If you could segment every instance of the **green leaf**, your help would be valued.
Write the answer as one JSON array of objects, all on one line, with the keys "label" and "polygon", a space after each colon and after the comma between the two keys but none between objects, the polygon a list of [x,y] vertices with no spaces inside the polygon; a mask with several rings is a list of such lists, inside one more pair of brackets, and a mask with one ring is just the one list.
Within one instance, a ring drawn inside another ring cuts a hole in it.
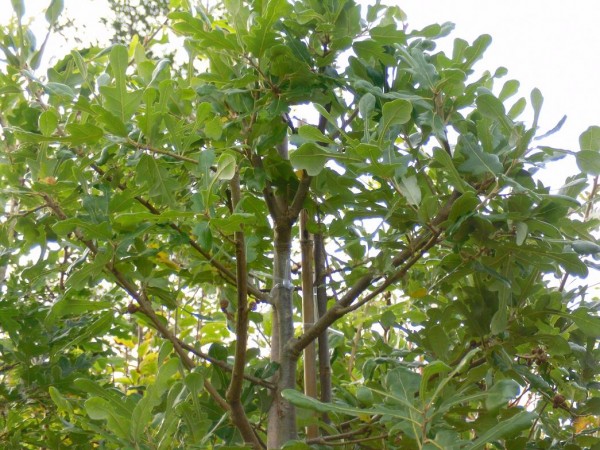
[{"label": "green leaf", "polygon": [[200,222],[195,226],[193,230],[195,235],[198,237],[198,241],[202,248],[208,250],[212,249],[213,240],[212,233],[209,226],[207,222]]},{"label": "green leaf", "polygon": [[165,393],[168,387],[168,380],[179,370],[179,359],[172,359],[161,366],[158,373],[154,384],[148,387],[142,399],[136,405],[131,416],[131,423],[130,432],[132,439],[136,442],[140,442],[146,428],[152,419],[152,412],[155,407],[161,403],[163,394]]},{"label": "green leaf", "polygon": [[460,192],[463,193],[468,192],[472,192],[475,190],[467,184],[456,168],[454,164],[451,156],[444,150],[438,147],[433,150],[433,159],[439,164],[446,169],[448,176],[450,184]]},{"label": "green leaf", "polygon": [[516,381],[509,379],[501,380],[496,383],[488,390],[485,405],[487,410],[495,410],[507,405],[507,402],[517,397],[520,391],[520,386]]},{"label": "green leaf", "polygon": [[521,83],[517,80],[509,80],[505,82],[498,96],[499,101],[504,101],[512,96],[517,93]]},{"label": "green leaf", "polygon": [[494,426],[484,432],[479,434],[477,439],[465,448],[469,450],[476,450],[483,449],[485,445],[507,436],[513,435],[531,426],[531,424],[538,415],[527,411],[523,411],[507,419],[502,419]]},{"label": "green leaf", "polygon": [[79,315],[107,309],[112,307],[113,303],[109,301],[96,301],[79,298],[70,298],[66,296],[53,304],[47,316],[54,318],[59,318],[70,315]]},{"label": "green leaf", "polygon": [[406,198],[408,203],[413,206],[418,206],[421,201],[421,190],[418,184],[417,176],[402,177],[398,186],[400,191]]},{"label": "green leaf", "polygon": [[48,94],[62,97],[66,97],[68,99],[72,100],[76,95],[75,91],[71,87],[61,83],[55,82],[48,82],[44,87],[44,89]]},{"label": "green leaf", "polygon": [[427,60],[423,51],[419,48],[412,48],[410,52],[402,47],[398,47],[397,50],[404,58],[410,67],[409,72],[413,74],[417,82],[425,89],[434,90],[439,77],[436,67]]},{"label": "green leaf", "polygon": [[492,41],[492,37],[487,34],[483,34],[476,39],[471,46],[467,47],[464,51],[464,55],[466,60],[463,66],[464,69],[470,69],[473,65],[476,62],[482,57],[484,52],[488,48]]},{"label": "green leaf", "polygon": [[532,106],[534,110],[534,117],[533,121],[532,128],[537,128],[537,126],[543,102],[543,97],[540,90],[536,88],[534,88],[531,93],[531,98]]},{"label": "green leaf", "polygon": [[513,120],[517,118],[525,109],[527,103],[526,102],[525,98],[521,97],[512,106],[507,114],[508,117]]},{"label": "green leaf", "polygon": [[491,94],[480,94],[476,100],[476,105],[479,112],[485,116],[499,122],[508,135],[512,132],[513,125],[511,120],[507,117],[504,106],[501,101]]},{"label": "green leaf", "polygon": [[150,196],[156,198],[163,204],[171,205],[175,205],[175,198],[174,194],[177,186],[177,182],[171,176],[168,171],[164,166],[162,162],[160,164],[151,156],[145,154],[141,156],[137,166],[136,177],[137,184],[146,187]]},{"label": "green leaf", "polygon": [[372,39],[378,43],[383,45],[387,45],[402,44],[406,42],[406,33],[402,30],[397,28],[396,24],[390,24],[384,25],[376,26],[370,29],[369,33]]},{"label": "green leaf", "polygon": [[366,94],[362,96],[359,102],[358,106],[360,114],[364,121],[364,140],[367,141],[369,140],[370,116],[375,107],[376,99],[374,95],[370,93],[366,93]]},{"label": "green leaf", "polygon": [[217,116],[209,120],[205,124],[204,129],[204,133],[206,137],[212,140],[218,140],[221,138],[223,131],[223,124],[220,117]]},{"label": "green leaf", "polygon": [[100,140],[105,135],[102,129],[90,123],[79,124],[75,123],[72,123],[66,126],[66,131],[70,134],[64,138],[64,140],[76,146],[86,144],[93,144]]},{"label": "green leaf", "polygon": [[122,122],[126,123],[131,117],[137,109],[143,97],[144,91],[140,89],[130,92],[127,91],[126,78],[126,71],[128,64],[128,55],[127,48],[122,45],[114,45],[109,55],[110,65],[115,82],[115,86],[102,85],[99,89],[103,99],[103,107],[118,117]]},{"label": "green leaf", "polygon": [[152,73],[151,79],[149,83],[148,82],[148,86],[153,86],[157,84],[157,81],[161,74],[165,72],[170,66],[170,60],[165,58],[159,61],[156,66]]},{"label": "green leaf", "polygon": [[[104,240],[110,240],[112,237],[112,233],[110,223],[106,222],[96,223],[73,217],[73,218],[63,220],[55,223],[52,228],[57,234],[65,236],[76,229],[82,231],[85,238],[94,239],[98,238]],[[98,253],[101,255],[105,253]]]},{"label": "green leaf", "polygon": [[528,233],[528,227],[526,223],[522,222],[517,222],[516,224],[515,222],[516,238],[516,243],[518,246],[522,245],[525,241],[527,237]]},{"label": "green leaf", "polygon": [[85,63],[80,53],[76,50],[72,50],[71,55],[76,65],[76,66],[84,80],[87,80],[88,74],[87,68]]},{"label": "green leaf", "polygon": [[331,153],[324,148],[314,143],[304,143],[296,150],[290,153],[290,161],[294,168],[300,170],[305,170],[309,176],[315,176],[320,173],[331,156]]},{"label": "green leaf", "polygon": [[586,131],[581,134],[579,138],[580,148],[583,151],[591,151],[596,152],[600,151],[600,126],[590,126]]},{"label": "green leaf", "polygon": [[401,125],[406,123],[411,119],[412,107],[411,103],[403,99],[397,99],[384,104],[382,110],[382,117],[380,125],[381,129],[381,136],[384,137],[387,133],[390,127],[394,125]]},{"label": "green leaf", "polygon": [[81,342],[85,342],[89,340],[105,333],[111,328],[114,318],[114,313],[110,311],[103,314],[83,331],[73,339],[64,344],[59,348],[52,348],[52,354],[55,355],[60,354],[68,348],[78,346]]},{"label": "green leaf", "polygon": [[404,367],[399,367],[388,372],[385,378],[385,384],[392,395],[391,397],[405,405],[414,405],[415,401],[415,393],[419,391],[422,376]]},{"label": "green leaf", "polygon": [[282,391],[282,397],[298,407],[314,411],[325,413],[336,413],[359,417],[378,415],[383,415],[417,424],[418,422],[399,410],[381,407],[367,408],[357,408],[335,403],[323,403],[316,399],[307,396],[293,389],[286,389]]},{"label": "green leaf", "polygon": [[107,420],[107,425],[110,431],[122,438],[126,438],[129,434],[129,429],[132,422],[128,418],[118,415],[114,409],[112,404],[108,402],[104,399],[99,397],[92,397],[85,401],[84,405],[86,412],[91,419],[96,420]]},{"label": "green leaf", "polygon": [[123,122],[116,116],[110,112],[98,105],[93,105],[92,110],[96,113],[98,118],[100,122],[102,122],[105,128],[108,132],[117,136],[126,137],[128,136],[128,131],[124,122]]},{"label": "green leaf", "polygon": [[256,217],[252,214],[246,213],[234,213],[224,218],[215,218],[210,221],[211,225],[225,235],[229,235],[241,230],[243,225],[250,225],[256,221]]},{"label": "green leaf", "polygon": [[442,374],[449,373],[453,369],[443,361],[437,360],[428,364],[423,368],[422,375],[421,383],[419,391],[422,400],[424,401],[426,397],[427,389],[427,385],[432,376]]},{"label": "green leaf", "polygon": [[303,139],[308,142],[321,143],[333,143],[333,141],[326,136],[316,127],[309,125],[305,125],[298,128],[298,135]]},{"label": "green leaf", "polygon": [[573,249],[576,253],[586,255],[600,253],[600,245],[590,241],[580,240],[574,240],[571,245]]},{"label": "green leaf", "polygon": [[73,413],[73,408],[70,402],[64,397],[61,394],[54,386],[49,386],[49,394],[52,400],[56,405],[59,411],[71,414]]},{"label": "green leaf", "polygon": [[456,149],[466,156],[467,160],[459,166],[459,170],[474,175],[479,175],[487,173],[494,175],[498,175],[502,173],[504,169],[497,155],[484,152],[475,138],[472,134],[460,135]]},{"label": "green leaf", "polygon": [[230,154],[224,153],[218,158],[217,164],[217,170],[215,175],[216,179],[223,180],[231,180],[235,176],[236,166],[236,160],[234,156]]},{"label": "green leaf", "polygon": [[584,173],[591,175],[600,175],[600,154],[598,151],[588,150],[581,150],[575,155],[578,168]]},{"label": "green leaf", "polygon": [[249,50],[258,58],[262,57],[266,49],[276,44],[278,35],[274,31],[274,25],[279,19],[289,14],[291,6],[287,0],[268,0],[263,11],[258,11],[258,26],[253,26],[250,33],[242,39],[248,46]]},{"label": "green leaf", "polygon": [[284,444],[281,448],[283,449],[281,450],[310,450],[311,448],[309,445],[302,441],[296,440],[292,440],[294,441],[289,441]]},{"label": "green leaf", "polygon": [[591,338],[600,338],[600,317],[591,314],[589,310],[585,308],[579,308],[572,313],[571,313],[570,317],[575,323],[580,330],[587,336]]},{"label": "green leaf", "polygon": [[25,13],[25,9],[24,0],[11,0],[11,2],[13,10],[19,19],[23,17]]},{"label": "green leaf", "polygon": [[63,0],[51,0],[50,4],[46,11],[45,15],[46,19],[50,25],[54,25],[57,21],[61,14],[63,10],[64,4]]},{"label": "green leaf", "polygon": [[359,58],[370,64],[383,64],[387,66],[393,65],[395,62],[393,56],[385,51],[384,46],[379,43],[372,40],[355,41],[352,45],[354,51]]},{"label": "green leaf", "polygon": [[92,397],[85,401],[84,405],[87,413],[90,418],[94,420],[100,420],[108,418],[110,415],[110,404],[105,400],[99,397]]},{"label": "green leaf", "polygon": [[97,397],[100,397],[112,405],[120,416],[126,417],[130,417],[133,411],[133,407],[129,404],[125,402],[121,393],[114,389],[107,389],[102,387],[95,381],[85,378],[76,378],[73,385],[78,389],[82,391]]},{"label": "green leaf", "polygon": [[59,118],[57,114],[54,109],[48,109],[41,114],[38,120],[38,125],[41,132],[44,136],[48,136],[52,135],[58,126]]}]

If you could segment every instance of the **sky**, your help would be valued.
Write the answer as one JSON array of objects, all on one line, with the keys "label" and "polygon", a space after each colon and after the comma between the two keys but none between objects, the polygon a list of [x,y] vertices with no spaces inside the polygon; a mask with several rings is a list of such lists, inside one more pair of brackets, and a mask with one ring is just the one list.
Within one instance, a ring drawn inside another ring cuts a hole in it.
[{"label": "sky", "polygon": [[[514,0],[492,1],[470,0],[407,0],[394,2],[407,14],[409,26],[417,29],[431,23],[453,22],[457,26],[448,41],[451,45],[452,36],[472,41],[481,34],[490,34],[493,40],[484,57],[475,68],[492,70],[502,65],[510,71],[504,80],[513,78],[521,82],[520,94],[528,99],[532,89],[537,86],[545,97],[539,124],[542,133],[553,128],[563,116],[567,114],[567,121],[559,132],[543,141],[544,145],[579,151],[579,135],[591,125],[600,125],[600,2],[593,0],[579,0],[572,2],[561,0]],[[567,175],[577,171],[574,162],[562,161],[552,165],[543,178],[554,186],[560,186]]]},{"label": "sky", "polygon": [[[539,88],[545,98],[539,125],[542,133],[553,128],[565,114],[568,118],[561,131],[543,142],[544,145],[573,150],[579,150],[578,137],[588,126],[600,124],[600,36],[598,29],[600,22],[600,4],[595,0],[578,0],[572,3],[561,0],[514,0],[492,1],[470,0],[383,0],[387,4],[400,6],[407,15],[409,28],[420,28],[433,23],[453,22],[457,26],[450,36],[440,41],[440,49],[450,50],[455,36],[471,41],[485,32],[493,37],[492,44],[475,69],[493,71],[501,65],[510,70],[504,80],[514,78],[521,82],[520,96],[528,97],[534,87]],[[65,14],[74,19],[88,35],[96,37],[110,34],[98,19],[109,11],[105,0],[65,0]],[[560,187],[565,177],[576,172],[574,162],[562,161],[551,167],[542,178],[556,188]],[[28,17],[33,15],[33,23],[41,41],[46,23],[42,13],[51,0],[25,0]],[[68,51],[59,36],[50,39],[48,53],[62,55]],[[10,0],[0,0],[0,21],[5,24],[11,15]],[[374,0],[357,0],[363,4],[372,4]]]}]

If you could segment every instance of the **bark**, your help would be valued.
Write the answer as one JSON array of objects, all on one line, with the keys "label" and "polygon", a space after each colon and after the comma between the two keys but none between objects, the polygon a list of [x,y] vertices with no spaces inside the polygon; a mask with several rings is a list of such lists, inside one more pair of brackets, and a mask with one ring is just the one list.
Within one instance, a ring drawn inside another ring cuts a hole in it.
[{"label": "bark", "polygon": [[[246,443],[257,449],[261,449],[262,447],[247,417],[241,399],[245,371],[248,335],[248,322],[249,318],[248,301],[248,274],[246,256],[244,231],[235,231],[236,258],[237,299],[235,356],[230,384],[226,394],[226,399],[231,409],[231,421],[237,427]],[[231,182],[232,205],[235,210],[241,198],[239,179],[239,174],[237,171]]]},{"label": "bark", "polygon": [[[271,294],[272,311],[271,361],[279,363],[279,370],[273,381],[276,386],[272,394],[273,401],[268,412],[267,449],[280,449],[287,441],[297,439],[296,416],[294,405],[282,398],[281,393],[284,389],[294,389],[296,385],[296,370],[299,353],[291,351],[294,334],[293,311],[293,294],[294,288],[291,281],[291,261],[292,227],[298,218],[309,190],[311,178],[305,173],[294,193],[280,188],[275,192],[268,181],[263,192],[267,206],[274,224],[274,241],[273,286]],[[278,154],[284,159],[288,159],[287,137],[277,147]],[[253,164],[259,167],[263,164],[257,154],[253,159]],[[294,194],[290,204],[289,198],[292,193]]]},{"label": "bark", "polygon": [[[300,234],[301,256],[302,284],[302,307],[303,327],[305,331],[315,322],[315,310],[313,288],[314,290],[313,277],[313,243],[310,234],[306,228],[308,217],[307,210],[302,210],[300,217]],[[304,350],[304,394],[312,398],[317,398],[316,355],[315,343],[311,342]],[[315,438],[319,436],[317,424],[310,424],[306,430],[306,438]]]},{"label": "bark", "polygon": [[291,352],[285,350],[286,343],[293,339],[293,317],[292,302],[293,286],[291,282],[291,223],[280,223],[275,225],[274,254],[274,262],[272,300],[273,304],[272,349],[271,359],[280,365],[268,418],[267,449],[280,449],[284,443],[297,437],[295,407],[281,397],[282,390],[295,388],[295,378],[297,358],[292,357]]},{"label": "bark", "polygon": [[[325,261],[325,251],[322,232],[314,235],[315,284],[316,286],[316,294],[317,312],[318,318],[323,317],[327,310],[326,276]],[[332,393],[331,372],[328,337],[328,332],[326,328],[318,337],[319,369],[320,395],[320,401],[328,403],[332,401]],[[328,415],[324,412],[323,419],[326,423],[330,422]]]}]

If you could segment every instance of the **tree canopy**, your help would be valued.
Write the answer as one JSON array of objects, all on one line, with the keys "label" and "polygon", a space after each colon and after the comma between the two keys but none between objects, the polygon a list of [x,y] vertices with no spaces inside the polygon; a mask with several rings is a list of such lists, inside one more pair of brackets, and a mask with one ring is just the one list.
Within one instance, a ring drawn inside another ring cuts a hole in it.
[{"label": "tree canopy", "polygon": [[[105,48],[71,49],[50,68],[39,68],[46,41],[39,43],[24,21],[24,1],[12,0],[15,20],[0,32],[1,197],[6,205],[0,223],[0,440],[7,448],[158,449],[228,448],[519,449],[600,449],[599,319],[597,298],[586,278],[600,251],[594,235],[599,223],[593,214],[600,171],[600,127],[591,126],[581,134],[579,150],[551,147],[551,133],[537,126],[544,97],[537,88],[523,97],[506,69],[484,70],[478,64],[492,38],[486,34],[471,42],[455,37],[451,52],[438,51],[437,41],[449,39],[450,22],[410,30],[402,9],[375,2],[364,8],[352,0],[225,0],[209,11],[199,2],[171,0],[164,38],[187,55],[185,64],[153,57],[156,32]],[[535,177],[547,162],[574,157],[581,172],[556,191]],[[62,11],[62,0],[52,0],[45,14],[51,31]],[[534,114],[532,124],[521,118],[527,108]]]}]

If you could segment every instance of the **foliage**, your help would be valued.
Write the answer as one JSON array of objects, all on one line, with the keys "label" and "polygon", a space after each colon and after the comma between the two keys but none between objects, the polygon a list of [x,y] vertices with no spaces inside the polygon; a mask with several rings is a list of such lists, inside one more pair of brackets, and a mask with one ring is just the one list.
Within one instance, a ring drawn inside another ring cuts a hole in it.
[{"label": "foliage", "polygon": [[100,20],[105,24],[111,26],[114,32],[112,42],[119,43],[128,44],[134,36],[139,35],[142,39],[151,37],[162,24],[169,10],[169,0],[130,1],[114,0],[108,0],[109,5],[114,17],[110,21],[107,17]]},{"label": "foliage", "polygon": [[[2,143],[1,194],[6,206],[1,226],[2,297],[0,301],[0,440],[9,448],[119,448],[146,449],[262,447],[323,448],[340,444],[399,449],[598,448],[600,317],[585,279],[600,249],[592,235],[598,224],[591,213],[598,189],[600,129],[592,126],[582,134],[579,153],[539,144],[537,123],[543,99],[538,89],[531,92],[532,126],[519,119],[528,101],[517,95],[518,81],[501,81],[507,70],[477,71],[473,68],[492,40],[487,34],[469,43],[457,37],[450,55],[436,49],[436,42],[452,32],[449,23],[409,31],[402,10],[376,3],[363,10],[351,0],[224,1],[218,17],[185,1],[170,1],[169,27],[182,38],[190,63],[175,71],[168,59],[154,60],[141,42],[70,52],[42,75],[35,70],[40,49],[21,19],[22,1],[12,0],[17,21],[2,32],[0,47],[7,63],[0,74]],[[574,154],[581,172],[555,193],[534,177],[547,161]],[[300,392],[316,369],[314,358],[300,356],[316,342],[328,354],[319,360],[320,399]],[[63,2],[52,1],[48,21],[56,21]],[[305,318],[314,292],[318,316]]]}]

